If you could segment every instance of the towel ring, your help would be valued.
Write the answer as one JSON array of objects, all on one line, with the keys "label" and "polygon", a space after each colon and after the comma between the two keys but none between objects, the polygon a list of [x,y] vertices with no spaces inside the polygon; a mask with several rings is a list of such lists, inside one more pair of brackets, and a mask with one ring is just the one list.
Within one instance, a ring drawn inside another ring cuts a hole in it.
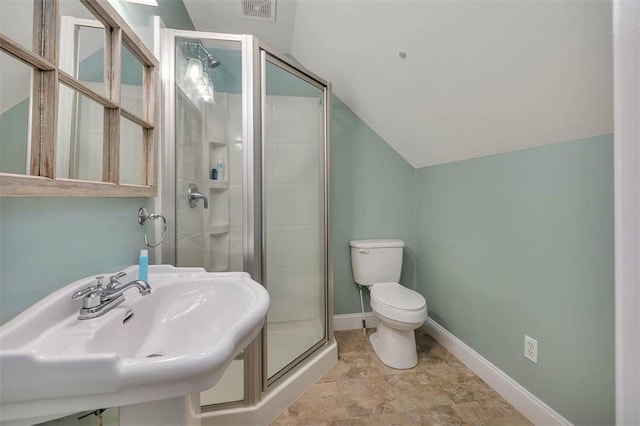
[{"label": "towel ring", "polygon": [[138,212],[138,222],[141,226],[148,220],[155,220],[161,218],[163,222],[163,231],[162,236],[159,242],[155,244],[150,244],[147,236],[145,232],[144,236],[144,240],[147,247],[154,248],[159,246],[164,240],[166,236],[167,230],[167,223],[166,219],[163,215],[159,215],[154,213],[149,214],[145,207],[141,207]]}]

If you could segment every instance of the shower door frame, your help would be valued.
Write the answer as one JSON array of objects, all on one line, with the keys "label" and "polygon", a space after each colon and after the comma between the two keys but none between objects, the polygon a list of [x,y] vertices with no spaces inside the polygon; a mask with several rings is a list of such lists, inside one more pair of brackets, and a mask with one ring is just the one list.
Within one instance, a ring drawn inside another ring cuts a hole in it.
[{"label": "shower door frame", "polygon": [[[175,180],[176,164],[175,104],[176,100],[175,78],[176,38],[199,38],[240,43],[242,62],[242,127],[243,149],[243,206],[253,206],[253,209],[243,208],[243,271],[248,272],[255,281],[262,282],[261,247],[261,230],[260,151],[260,106],[259,78],[254,77],[257,58],[258,42],[254,36],[167,29],[162,32],[162,52],[161,75],[163,94],[163,140],[162,157],[159,163],[163,171],[159,189],[161,209],[168,222],[167,235],[161,251],[161,263],[176,264],[176,184]],[[216,404],[214,409],[223,409],[254,404],[260,400],[261,384],[261,371],[255,367],[260,365],[261,334],[244,349],[244,384],[242,400]]]},{"label": "shower door frame", "polygon": [[[307,358],[332,341],[333,337],[333,290],[331,253],[330,220],[330,172],[331,98],[331,83],[279,53],[265,44],[260,42],[259,63],[260,81],[261,123],[266,122],[265,110],[261,107],[266,103],[267,96],[266,92],[267,72],[266,65],[267,61],[300,79],[323,91],[324,123],[323,130],[323,142],[324,196],[323,222],[324,230],[324,249],[323,254],[325,271],[325,299],[324,338],[299,355],[282,369],[271,377],[268,376],[268,342],[266,338],[268,323],[264,325],[262,332],[262,384],[263,394],[267,393],[288,377],[295,373]],[[262,228],[262,258],[263,262],[262,277],[266,276],[266,227]],[[266,199],[266,180],[263,154],[262,159],[262,194]],[[264,150],[266,137],[264,125],[261,130],[261,149]],[[262,224],[266,223],[266,211],[262,212]]]},{"label": "shower door frame", "polygon": [[176,139],[175,104],[176,100],[175,83],[176,38],[198,38],[237,42],[241,43],[242,69],[242,126],[243,148],[243,270],[249,273],[254,280],[262,283],[265,252],[263,241],[263,214],[262,203],[264,188],[262,151],[264,143],[262,100],[264,71],[262,65],[262,56],[266,53],[297,75],[323,86],[324,116],[324,210],[325,328],[325,338],[299,356],[270,380],[267,376],[266,361],[266,323],[258,337],[244,349],[244,400],[220,403],[202,409],[202,413],[255,405],[280,384],[304,366],[303,361],[333,342],[333,289],[330,226],[330,150],[331,84],[325,80],[260,42],[255,36],[182,30],[164,29],[160,33],[162,55],[160,71],[162,90],[163,120],[159,167],[160,175],[157,208],[167,219],[168,225],[165,243],[155,251],[157,262],[175,264],[176,258],[176,191],[175,172]]}]

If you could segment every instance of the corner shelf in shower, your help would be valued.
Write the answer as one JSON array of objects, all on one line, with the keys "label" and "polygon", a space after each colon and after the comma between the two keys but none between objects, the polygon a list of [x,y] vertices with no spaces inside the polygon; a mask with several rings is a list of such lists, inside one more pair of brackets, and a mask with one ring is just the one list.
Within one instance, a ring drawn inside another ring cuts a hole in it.
[{"label": "corner shelf in shower", "polygon": [[220,141],[214,140],[213,141],[209,141],[209,144],[213,147],[223,147],[227,145],[228,144],[224,141]]},{"label": "corner shelf in shower", "polygon": [[227,181],[210,181],[208,185],[209,188],[212,189],[228,189],[229,185],[229,182]]},{"label": "corner shelf in shower", "polygon": [[220,224],[210,225],[207,231],[208,231],[209,235],[214,236],[222,235],[230,233],[229,232],[229,225],[230,224],[226,223],[224,224]]}]

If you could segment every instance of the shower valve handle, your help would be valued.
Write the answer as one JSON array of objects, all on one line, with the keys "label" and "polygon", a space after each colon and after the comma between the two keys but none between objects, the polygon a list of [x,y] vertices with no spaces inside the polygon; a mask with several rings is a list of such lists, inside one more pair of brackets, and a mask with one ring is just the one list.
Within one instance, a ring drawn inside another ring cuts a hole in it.
[{"label": "shower valve handle", "polygon": [[201,199],[204,201],[204,209],[208,209],[208,197],[204,194],[200,192],[196,184],[192,183],[188,185],[187,193],[187,197],[189,204],[190,208],[195,208],[197,205],[197,201]]}]

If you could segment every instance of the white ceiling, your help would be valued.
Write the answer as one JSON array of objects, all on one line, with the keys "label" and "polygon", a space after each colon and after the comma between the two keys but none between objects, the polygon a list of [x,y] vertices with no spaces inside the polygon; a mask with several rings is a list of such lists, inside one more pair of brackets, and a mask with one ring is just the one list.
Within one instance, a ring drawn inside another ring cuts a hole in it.
[{"label": "white ceiling", "polygon": [[[607,1],[531,1],[509,0],[498,1],[318,0],[278,1],[277,24],[249,21],[240,17],[240,0],[205,1],[184,0],[197,29],[220,32],[251,33],[279,50],[292,53],[302,64],[333,83],[334,92],[415,168],[516,150],[611,132],[613,128],[611,3]],[[406,59],[399,58],[398,51],[406,52]]]},{"label": "white ceiling", "polygon": [[296,0],[276,0],[276,22],[263,21],[244,17],[242,13],[241,0],[183,0],[189,14],[195,27],[199,31],[206,31],[222,33],[243,34],[252,34],[271,47],[283,53],[290,53],[292,41],[296,6]]}]

